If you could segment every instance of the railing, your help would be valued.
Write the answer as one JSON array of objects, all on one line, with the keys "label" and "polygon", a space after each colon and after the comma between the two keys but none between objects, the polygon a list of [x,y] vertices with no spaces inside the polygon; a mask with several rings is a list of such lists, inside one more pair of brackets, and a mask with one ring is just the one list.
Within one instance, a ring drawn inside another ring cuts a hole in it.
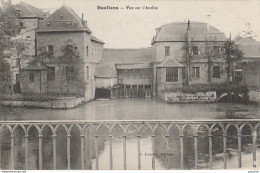
[{"label": "railing", "polygon": [[[170,130],[174,128],[178,129],[180,145],[180,164],[182,169],[184,169],[184,141],[185,135],[184,131],[189,128],[192,129],[191,135],[192,134],[194,145],[194,168],[198,170],[198,138],[199,130],[202,126],[206,129],[207,133],[209,149],[208,151],[209,155],[209,168],[212,169],[213,158],[212,147],[213,131],[217,126],[222,131],[223,143],[223,168],[227,170],[227,135],[230,128],[232,127],[236,129],[237,140],[238,168],[242,168],[241,153],[241,143],[243,135],[243,131],[246,126],[250,130],[250,134],[245,136],[252,138],[253,151],[253,160],[252,167],[256,167],[256,163],[257,137],[260,136],[260,119],[244,119],[242,120],[195,120],[179,121],[157,120],[139,120],[127,121],[123,120],[115,121],[91,121],[87,120],[71,121],[54,121],[0,121],[0,133],[5,126],[10,131],[11,147],[11,169],[15,169],[15,132],[18,127],[23,129],[24,134],[25,158],[25,168],[28,168],[28,147],[29,133],[32,127],[36,128],[38,133],[39,169],[43,169],[43,163],[42,159],[43,153],[43,143],[42,141],[44,128],[48,127],[52,130],[53,156],[53,169],[56,169],[56,151],[57,145],[56,141],[57,137],[57,130],[60,126],[66,131],[67,151],[66,149],[67,159],[67,168],[71,170],[71,154],[70,150],[71,134],[72,127],[77,127],[80,133],[81,169],[85,169],[85,156],[84,151],[85,135],[84,131],[88,128],[92,129],[95,143],[95,149],[96,169],[99,169],[99,154],[98,141],[100,136],[99,133],[102,127],[107,129],[109,140],[109,155],[110,169],[113,169],[113,155],[112,150],[113,140],[113,130],[117,128],[121,129],[123,144],[123,165],[124,169],[127,169],[126,153],[126,139],[128,128],[134,128],[136,132],[137,144],[137,153],[138,169],[141,169],[140,143],[141,137],[141,132],[144,128],[149,129],[151,140],[152,138],[152,151],[154,151],[155,143],[155,134],[158,128],[162,128],[164,133],[163,135],[167,148],[167,153],[171,150],[169,145]],[[152,154],[152,169],[155,169],[155,156]],[[1,155],[1,145],[0,148],[0,159],[4,159]],[[166,165],[167,169],[170,165]]]}]

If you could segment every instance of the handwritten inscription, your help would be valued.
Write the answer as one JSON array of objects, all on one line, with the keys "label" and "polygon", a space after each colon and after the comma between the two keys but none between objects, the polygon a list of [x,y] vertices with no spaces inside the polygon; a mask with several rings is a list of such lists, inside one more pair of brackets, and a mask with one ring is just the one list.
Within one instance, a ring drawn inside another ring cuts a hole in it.
[{"label": "handwritten inscription", "polygon": [[97,10],[158,10],[158,7],[156,6],[132,6],[126,5],[128,6],[121,6],[123,7],[117,6],[97,6]]}]

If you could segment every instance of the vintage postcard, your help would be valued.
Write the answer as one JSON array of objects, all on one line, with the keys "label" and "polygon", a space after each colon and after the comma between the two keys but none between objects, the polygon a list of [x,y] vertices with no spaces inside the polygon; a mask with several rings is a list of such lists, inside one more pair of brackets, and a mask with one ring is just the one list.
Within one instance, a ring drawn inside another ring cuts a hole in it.
[{"label": "vintage postcard", "polygon": [[120,0],[1,0],[0,11],[0,166],[2,170],[215,170],[253,170],[257,173],[260,167],[260,0],[252,0]]}]

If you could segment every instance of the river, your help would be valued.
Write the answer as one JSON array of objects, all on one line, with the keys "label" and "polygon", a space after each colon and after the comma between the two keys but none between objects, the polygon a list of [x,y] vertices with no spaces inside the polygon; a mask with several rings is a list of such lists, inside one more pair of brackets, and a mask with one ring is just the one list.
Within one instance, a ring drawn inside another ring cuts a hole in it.
[{"label": "river", "polygon": [[191,120],[214,119],[221,119],[225,118],[226,112],[231,109],[234,110],[246,110],[250,111],[255,118],[260,118],[260,107],[256,105],[250,105],[236,104],[226,103],[204,104],[167,104],[155,98],[142,99],[142,98],[135,99],[131,98],[131,99],[103,100],[94,101],[74,109],[66,110],[37,109],[19,107],[0,107],[0,119],[3,120]]},{"label": "river", "polygon": [[[256,105],[250,105],[225,103],[203,104],[167,104],[155,98],[151,98],[145,99],[139,98],[137,99],[98,100],[97,100],[74,109],[64,110],[38,109],[33,108],[15,107],[0,107],[0,119],[5,121],[10,120],[183,120],[224,119],[228,110],[245,110],[250,112],[254,118],[260,118],[260,108]],[[137,142],[135,138],[127,139],[127,169],[137,169]],[[148,136],[141,139],[142,169],[151,169],[151,156],[148,155],[152,153],[151,140]],[[123,146],[122,139],[113,138],[113,169],[123,169]],[[107,138],[100,143],[99,162],[99,169],[109,169],[109,146]],[[63,131],[63,138],[57,139],[57,156],[59,152],[61,156],[57,158],[57,169],[66,169],[66,146],[61,144],[66,143],[65,133]],[[38,167],[37,162],[37,154],[38,150],[37,133],[32,133],[28,134],[34,137],[28,139],[34,141],[30,143],[29,159],[30,169],[35,169]],[[52,145],[51,135],[43,138],[44,149],[43,158],[44,165],[50,165],[42,167],[45,169],[52,169],[51,162],[52,151],[49,149]],[[80,137],[73,139],[71,143],[72,151],[72,169],[80,169],[80,162],[77,157],[80,153],[79,147],[80,143]],[[18,146],[22,144],[24,140],[21,136],[15,140],[17,151],[16,156],[22,160],[17,159],[16,164],[16,169],[23,169],[24,159],[22,155],[24,155],[23,148]],[[2,165],[7,164],[10,160],[10,140],[6,138],[2,146],[2,156],[6,156],[7,161],[2,161]],[[213,167],[223,169],[223,162],[221,153],[215,153]],[[236,168],[237,156],[235,151],[230,151],[231,155],[228,161],[229,168]],[[244,166],[251,166],[252,153],[243,153],[242,157]],[[157,157],[155,161],[156,169],[165,169],[165,164],[162,159]],[[199,160],[199,169],[208,169],[207,158]],[[176,148],[172,147],[173,152],[179,153],[179,141],[171,138],[172,146],[176,146]],[[88,169],[95,169],[95,157],[89,158]],[[193,146],[193,141],[186,140],[184,144],[187,149]],[[91,146],[95,147],[93,143],[87,143],[90,147],[89,151],[94,150]],[[179,165],[172,165],[172,169],[179,169]],[[185,168],[192,169],[193,165],[186,165]],[[161,139],[157,139],[158,145],[160,145]],[[202,138],[201,143],[207,144]],[[44,134],[48,134],[47,130]]]}]

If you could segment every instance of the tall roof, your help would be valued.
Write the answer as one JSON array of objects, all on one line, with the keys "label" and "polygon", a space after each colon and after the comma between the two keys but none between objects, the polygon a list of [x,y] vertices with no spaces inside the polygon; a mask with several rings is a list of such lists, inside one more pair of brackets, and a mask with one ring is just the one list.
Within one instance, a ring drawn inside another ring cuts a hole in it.
[{"label": "tall roof", "polygon": [[241,49],[244,54],[244,57],[247,58],[260,58],[260,42],[250,38],[244,38],[240,40],[236,42],[236,43],[240,49]]},{"label": "tall roof", "polygon": [[87,22],[82,20],[71,8],[65,5],[64,5],[58,9],[40,23],[40,26],[38,32],[48,32],[59,31],[57,32],[64,31],[85,31],[89,33],[91,33],[91,30],[88,28],[87,23]]},{"label": "tall roof", "polygon": [[[186,37],[188,25],[186,22],[175,22],[173,23],[168,24],[161,26],[162,27],[156,29],[157,31],[156,35],[153,39],[152,44],[156,42],[178,41],[186,41]],[[226,41],[226,37],[224,33],[219,31],[218,29],[210,25],[209,24],[209,28],[207,23],[197,22],[190,22],[190,27],[189,34],[191,38],[192,36],[193,41],[205,41],[207,37],[209,40],[209,36],[210,37],[216,41]]]},{"label": "tall roof", "polygon": [[116,68],[115,64],[136,64],[147,63],[151,63],[151,58],[152,60],[151,53],[151,48],[143,48],[141,49],[104,49],[103,55],[103,59],[101,60],[100,64],[98,64],[95,75],[97,77],[116,77]]},{"label": "tall roof", "polygon": [[16,10],[20,10],[20,14],[21,16],[19,17],[24,18],[39,18],[43,19],[44,18],[47,16],[47,13],[33,6],[23,2],[21,2],[17,4],[16,3],[15,8]]},{"label": "tall roof", "polygon": [[91,41],[97,42],[98,43],[105,44],[105,43],[96,37],[92,35],[91,36]]}]

